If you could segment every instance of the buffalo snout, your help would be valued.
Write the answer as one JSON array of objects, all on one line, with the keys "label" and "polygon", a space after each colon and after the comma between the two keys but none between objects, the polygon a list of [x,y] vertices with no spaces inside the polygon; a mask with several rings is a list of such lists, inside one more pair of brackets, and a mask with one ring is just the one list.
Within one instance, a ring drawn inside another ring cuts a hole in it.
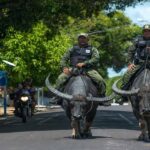
[{"label": "buffalo snout", "polygon": [[71,111],[73,119],[77,119],[78,120],[82,119],[84,115],[84,110],[85,112],[84,108],[85,110],[85,106],[84,102],[75,101],[71,104],[72,106]]}]

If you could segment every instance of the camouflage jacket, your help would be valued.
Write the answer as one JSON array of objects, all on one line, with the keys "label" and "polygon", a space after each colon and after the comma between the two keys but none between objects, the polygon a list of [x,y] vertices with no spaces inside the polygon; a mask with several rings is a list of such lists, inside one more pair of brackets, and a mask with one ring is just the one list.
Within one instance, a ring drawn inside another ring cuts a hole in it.
[{"label": "camouflage jacket", "polygon": [[[94,47],[91,48],[92,52],[92,55],[90,59],[83,62],[83,63],[87,64],[85,66],[89,65],[90,66],[94,68],[94,67],[99,65],[99,54],[98,50]],[[62,58],[60,64],[61,68],[67,67],[71,67],[70,58],[71,54],[73,50],[73,47],[67,51],[66,52]]]},{"label": "camouflage jacket", "polygon": [[140,35],[136,37],[132,42],[128,49],[128,56],[127,60],[129,64],[135,63],[134,62],[134,60],[137,49],[137,46],[136,46],[139,41],[139,40],[143,39],[143,36]]},{"label": "camouflage jacket", "polygon": [[147,57],[147,52],[146,48],[148,45],[148,48],[150,44],[150,40],[148,39],[144,39],[144,38],[143,36],[140,36],[136,37],[128,49],[128,61],[130,65],[132,63],[137,64],[144,61]]},{"label": "camouflage jacket", "polygon": [[128,56],[127,60],[129,64],[132,64],[134,60],[134,56],[136,52],[136,48],[135,43],[132,43],[128,49]]}]

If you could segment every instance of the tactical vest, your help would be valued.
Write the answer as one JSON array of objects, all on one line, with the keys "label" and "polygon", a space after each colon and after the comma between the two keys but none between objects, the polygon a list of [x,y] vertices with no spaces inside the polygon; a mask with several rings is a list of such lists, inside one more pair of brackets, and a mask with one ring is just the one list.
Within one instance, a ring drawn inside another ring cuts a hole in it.
[{"label": "tactical vest", "polygon": [[87,45],[89,46],[82,48],[78,47],[80,46],[75,46],[71,49],[70,58],[70,62],[71,66],[75,67],[77,63],[81,63],[87,60],[91,59],[92,53],[92,46]]},{"label": "tactical vest", "polygon": [[141,36],[139,37],[137,38],[139,39],[135,39],[137,40],[134,42],[136,42],[135,47],[136,45],[135,61],[135,62],[137,65],[139,61],[142,60],[146,60],[148,58],[150,61],[150,55],[149,57],[150,53],[147,49],[147,46],[150,47],[150,40],[143,40],[145,39]]}]

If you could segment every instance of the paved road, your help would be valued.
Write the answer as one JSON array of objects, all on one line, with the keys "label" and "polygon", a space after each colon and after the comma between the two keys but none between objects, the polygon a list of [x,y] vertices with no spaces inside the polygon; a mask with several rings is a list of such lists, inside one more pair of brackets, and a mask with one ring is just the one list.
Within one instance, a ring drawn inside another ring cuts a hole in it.
[{"label": "paved road", "polygon": [[69,122],[64,113],[62,109],[53,109],[47,112],[43,113],[38,113],[30,120],[26,124],[22,124],[20,119],[18,118],[11,117],[6,120],[0,121],[0,150],[29,150],[27,149],[34,150],[150,150],[150,143],[148,143],[137,141],[137,139],[139,132],[138,124],[135,119],[131,111],[130,106],[113,106],[109,107],[99,107],[95,120],[92,127],[93,138],[89,139],[75,140],[71,138],[71,130]]}]

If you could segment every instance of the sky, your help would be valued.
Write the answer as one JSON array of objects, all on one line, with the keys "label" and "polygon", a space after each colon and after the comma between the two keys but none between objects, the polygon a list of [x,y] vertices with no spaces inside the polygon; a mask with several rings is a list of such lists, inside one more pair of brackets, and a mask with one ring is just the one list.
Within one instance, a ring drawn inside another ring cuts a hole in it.
[{"label": "sky", "polygon": [[135,7],[130,7],[126,8],[125,13],[133,22],[141,26],[142,26],[147,23],[150,23],[150,2],[144,2],[146,3],[136,5]]},{"label": "sky", "polygon": [[[126,8],[125,12],[124,10],[125,15],[129,17],[132,21],[134,23],[138,24],[139,26],[143,26],[145,24],[150,23],[150,2],[146,2],[144,3],[140,3],[134,7],[130,7]],[[111,77],[122,75],[124,74],[124,72],[128,69],[126,68],[122,69],[119,73],[117,73],[111,68],[109,68],[108,71],[108,76]]]}]

